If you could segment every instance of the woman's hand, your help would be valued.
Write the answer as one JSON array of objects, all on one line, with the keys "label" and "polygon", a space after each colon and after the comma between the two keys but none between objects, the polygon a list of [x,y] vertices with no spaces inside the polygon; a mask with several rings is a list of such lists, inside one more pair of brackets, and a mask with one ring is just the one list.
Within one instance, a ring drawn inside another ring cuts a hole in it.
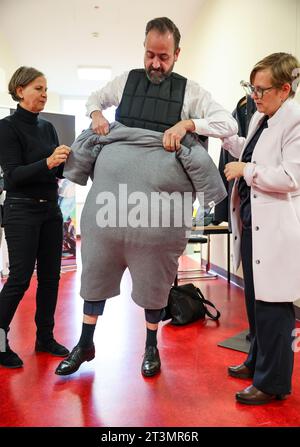
[{"label": "woman's hand", "polygon": [[225,176],[228,182],[229,181],[233,179],[239,178],[243,176],[244,167],[246,166],[246,163],[242,162],[231,162],[227,164],[226,165],[224,171]]},{"label": "woman's hand", "polygon": [[54,151],[51,156],[46,159],[49,170],[53,169],[53,168],[58,166],[66,161],[69,155],[71,150],[68,146],[64,145],[59,145]]}]

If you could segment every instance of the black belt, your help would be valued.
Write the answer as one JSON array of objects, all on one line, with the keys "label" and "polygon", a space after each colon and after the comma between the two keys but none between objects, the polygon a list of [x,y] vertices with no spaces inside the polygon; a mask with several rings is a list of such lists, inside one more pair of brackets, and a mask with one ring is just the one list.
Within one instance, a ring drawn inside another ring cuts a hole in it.
[{"label": "black belt", "polygon": [[6,196],[7,200],[11,200],[24,201],[31,203],[43,203],[56,202],[56,200],[40,199],[34,198],[16,197]]}]

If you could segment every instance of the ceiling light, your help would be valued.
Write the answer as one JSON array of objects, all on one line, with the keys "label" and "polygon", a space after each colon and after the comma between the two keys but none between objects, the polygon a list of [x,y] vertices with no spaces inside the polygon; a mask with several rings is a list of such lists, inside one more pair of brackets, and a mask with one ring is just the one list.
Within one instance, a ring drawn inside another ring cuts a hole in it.
[{"label": "ceiling light", "polygon": [[109,81],[111,78],[111,67],[101,67],[81,66],[83,67],[78,67],[77,70],[78,78],[82,80],[90,80],[105,81]]}]

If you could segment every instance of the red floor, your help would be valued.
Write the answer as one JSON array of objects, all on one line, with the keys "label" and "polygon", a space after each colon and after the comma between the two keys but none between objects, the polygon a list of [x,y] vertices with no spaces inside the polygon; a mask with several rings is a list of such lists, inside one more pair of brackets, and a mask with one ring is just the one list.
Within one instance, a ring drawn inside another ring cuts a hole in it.
[{"label": "red floor", "polygon": [[[123,278],[121,296],[110,300],[107,304],[105,314],[99,322],[96,331],[96,359],[83,365],[74,375],[64,378],[54,375],[59,359],[46,354],[35,354],[33,349],[35,340],[34,311],[34,293],[37,279],[32,280],[31,286],[19,307],[11,328],[10,337],[12,347],[17,351],[24,361],[24,368],[16,370],[10,370],[0,367],[0,427],[82,427],[86,426],[111,427],[233,427],[300,426],[300,353],[296,354],[293,384],[293,393],[289,399],[259,407],[244,406],[236,403],[234,396],[236,391],[243,389],[251,382],[227,377],[227,366],[243,362],[245,354],[217,346],[218,342],[246,329],[245,315],[242,290],[233,285],[229,286],[224,279],[204,280],[198,283],[207,298],[212,300],[222,313],[219,325],[209,319],[179,328],[164,323],[159,335],[159,344],[163,370],[157,377],[145,379],[139,374],[144,348],[145,335],[143,311],[130,300],[130,275],[126,272]],[[56,338],[71,348],[77,343],[80,332],[82,301],[78,294],[80,277],[78,272],[69,272],[62,275],[56,321]]]}]

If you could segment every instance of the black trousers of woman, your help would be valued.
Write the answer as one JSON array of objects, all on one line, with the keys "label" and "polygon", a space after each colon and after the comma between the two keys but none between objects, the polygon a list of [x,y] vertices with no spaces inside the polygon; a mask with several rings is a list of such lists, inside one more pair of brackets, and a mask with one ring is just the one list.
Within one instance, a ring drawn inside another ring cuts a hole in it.
[{"label": "black trousers of woman", "polygon": [[[248,319],[250,340],[255,336],[256,329],[255,326],[255,296],[253,280],[252,261],[252,236],[251,229],[246,229],[248,230],[243,230],[241,242],[241,254],[243,267],[244,279],[244,290],[246,309]],[[251,253],[251,264],[249,259]]]},{"label": "black trousers of woman", "polygon": [[[291,391],[291,382],[294,360],[294,353],[292,348],[292,344],[294,339],[292,332],[295,327],[295,316],[294,307],[292,302],[266,302],[255,299],[253,282],[252,259],[252,234],[251,230],[244,230],[242,234],[242,242],[243,250],[241,251],[245,284],[245,295],[247,291],[249,297],[253,293],[253,299],[255,315],[255,333],[251,342],[249,354],[244,364],[254,373],[253,381],[253,385],[261,391],[271,394],[289,394]],[[274,287],[276,287],[276,278],[274,278]]]},{"label": "black trousers of woman", "polygon": [[7,198],[4,205],[3,225],[7,242],[9,259],[9,276],[0,294],[0,327],[7,332],[19,303],[28,288],[36,263],[38,287],[37,285],[35,321],[37,328],[37,340],[46,341],[53,337],[54,317],[55,312],[60,274],[62,246],[62,215],[57,202],[40,202],[34,199],[19,199]]}]

